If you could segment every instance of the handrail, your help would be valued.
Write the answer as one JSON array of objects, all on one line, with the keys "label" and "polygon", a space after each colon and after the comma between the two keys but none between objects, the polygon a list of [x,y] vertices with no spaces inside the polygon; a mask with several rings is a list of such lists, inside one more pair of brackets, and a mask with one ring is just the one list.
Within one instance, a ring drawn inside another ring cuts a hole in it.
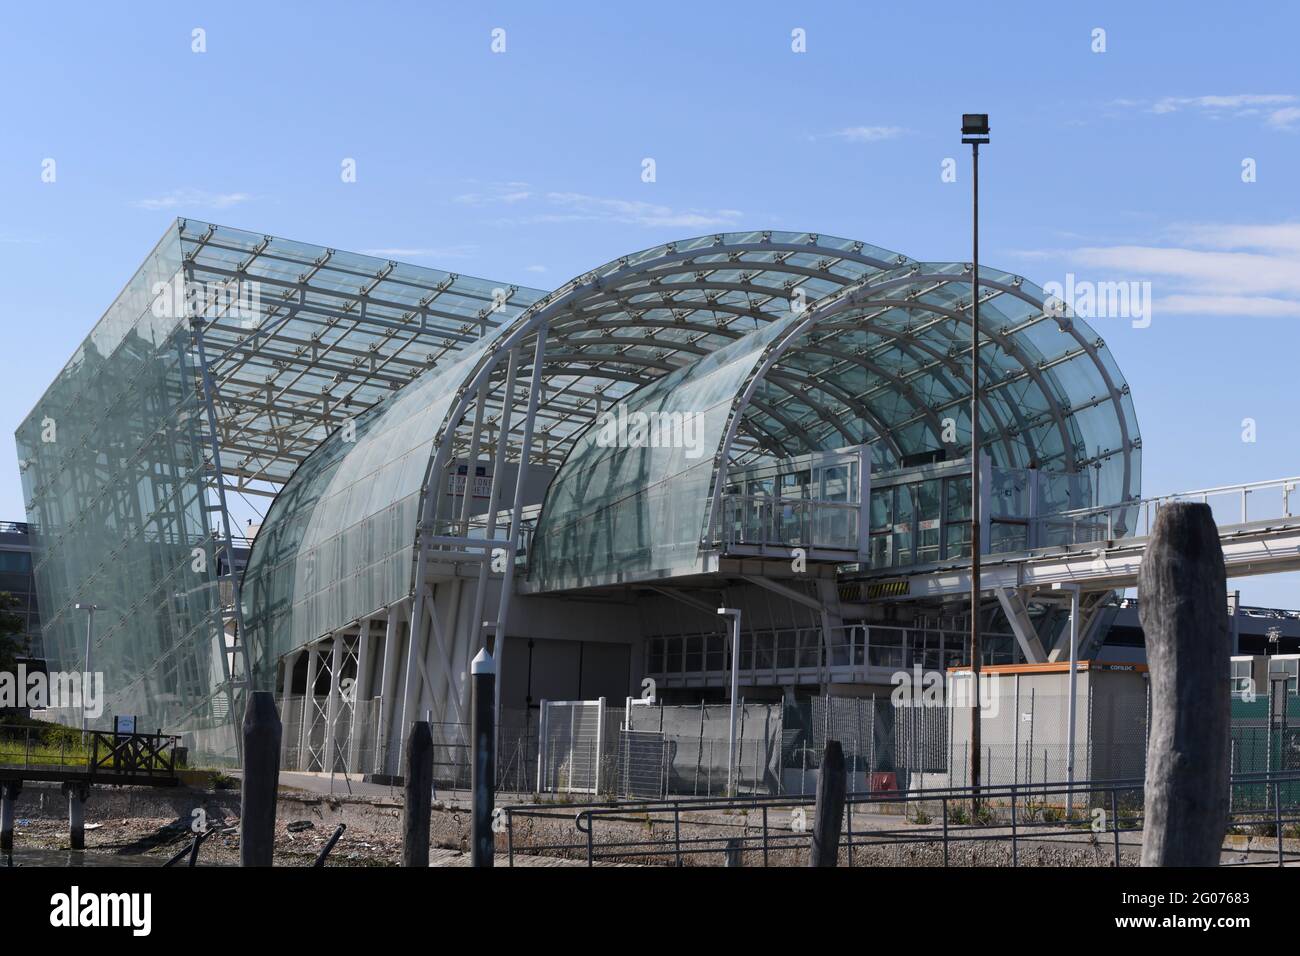
[{"label": "handrail", "polygon": [[1099,506],[1065,511],[1039,516],[1043,519],[1070,519],[1110,513],[1116,511],[1175,502],[1193,498],[1205,498],[1234,493],[1248,493],[1273,488],[1282,488],[1284,503],[1289,503],[1289,493],[1300,487],[1300,476],[1242,483],[1148,497]]}]

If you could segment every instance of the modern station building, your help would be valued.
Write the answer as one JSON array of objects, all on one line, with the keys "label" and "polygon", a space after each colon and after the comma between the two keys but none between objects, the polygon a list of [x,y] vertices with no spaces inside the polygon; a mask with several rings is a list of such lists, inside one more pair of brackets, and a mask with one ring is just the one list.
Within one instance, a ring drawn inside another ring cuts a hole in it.
[{"label": "modern station building", "polygon": [[1078,568],[1141,533],[1140,434],[1128,385],[1100,335],[1020,275],[980,269],[981,456],[970,460],[972,278],[970,264],[922,261],[858,241],[774,230],[685,239],[613,259],[548,292],[187,220],[168,229],[16,433],[50,667],[85,664],[86,605],[96,604],[90,668],[106,672],[106,710],[186,735],[189,746],[214,759],[234,759],[242,691],[272,689],[283,704],[289,767],[395,773],[409,721],[467,722],[468,663],[483,646],[497,658],[502,715],[554,700],[639,697],[647,677],[662,701],[724,700],[730,663],[724,607],[741,611],[740,679],[750,700],[814,693],[862,694],[915,664],[938,669],[967,662],[971,469],[980,469],[986,578],[982,652],[987,664],[1056,661],[1069,620],[1070,596],[1052,583],[1078,581],[1082,657],[1097,652],[1127,578]]}]

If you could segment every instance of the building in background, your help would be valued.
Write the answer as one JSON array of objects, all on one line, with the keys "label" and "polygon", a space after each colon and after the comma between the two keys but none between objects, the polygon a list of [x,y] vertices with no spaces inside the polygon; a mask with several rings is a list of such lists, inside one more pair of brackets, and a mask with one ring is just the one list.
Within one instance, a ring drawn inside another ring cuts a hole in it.
[{"label": "building in background", "polygon": [[8,593],[19,603],[9,611],[21,617],[23,624],[22,636],[27,646],[27,657],[33,661],[42,660],[44,656],[40,630],[40,618],[36,590],[30,529],[25,522],[0,521],[0,593]]}]

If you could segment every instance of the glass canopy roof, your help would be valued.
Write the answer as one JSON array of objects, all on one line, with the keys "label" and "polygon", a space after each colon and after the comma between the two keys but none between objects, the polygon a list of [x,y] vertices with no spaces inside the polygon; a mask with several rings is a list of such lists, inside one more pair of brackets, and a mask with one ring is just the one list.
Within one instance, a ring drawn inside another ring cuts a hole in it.
[{"label": "glass canopy roof", "polygon": [[[864,243],[806,233],[756,232],[713,235],[663,245],[612,261],[541,297],[502,326],[491,347],[459,362],[452,379],[435,369],[442,461],[455,460],[476,446],[473,417],[466,412],[482,386],[487,393],[486,423],[499,422],[506,401],[498,365],[509,350],[530,355],[537,334],[546,333],[540,398],[529,460],[563,463],[547,494],[534,539],[529,587],[547,589],[657,576],[697,567],[719,468],[756,459],[859,444],[869,445],[875,469],[898,467],[907,456],[940,449],[957,458],[969,440],[970,350],[970,272],[962,263],[926,263]],[[1077,319],[1045,312],[1042,291],[1015,275],[981,270],[981,356],[985,394],[981,409],[984,446],[996,465],[1087,475],[1094,501],[1104,504],[1138,497],[1140,440],[1127,387],[1097,334]],[[690,413],[698,416],[703,453],[695,458],[674,447],[616,448],[601,444],[592,426],[608,412]],[[523,452],[524,415],[515,415],[503,437],[513,461]],[[490,435],[477,454],[492,454]],[[442,401],[454,384],[455,401]]]},{"label": "glass canopy roof", "polygon": [[[781,457],[857,444],[870,446],[874,471],[899,468],[909,456],[939,452],[947,459],[969,454],[970,363],[970,267],[959,263],[923,263],[897,258],[902,264],[864,273],[857,283],[799,309],[792,296],[785,315],[722,351],[630,396],[613,411],[622,418],[684,411],[699,415],[704,426],[706,468],[684,462],[677,448],[604,448],[597,428],[583,436],[551,485],[534,538],[529,582],[543,590],[698,572],[720,468],[762,457]],[[1122,501],[1138,497],[1138,432],[1127,387],[1096,334],[1076,319],[1044,313],[1042,290],[1006,273],[981,269],[981,442],[996,466],[1079,474],[1090,500],[1061,502],[1062,507]],[[749,372],[732,378],[732,402],[713,394],[708,402],[694,401],[693,379],[717,380],[713,361],[726,353],[734,369],[745,355]],[[719,404],[731,404],[735,438],[716,422]]]}]

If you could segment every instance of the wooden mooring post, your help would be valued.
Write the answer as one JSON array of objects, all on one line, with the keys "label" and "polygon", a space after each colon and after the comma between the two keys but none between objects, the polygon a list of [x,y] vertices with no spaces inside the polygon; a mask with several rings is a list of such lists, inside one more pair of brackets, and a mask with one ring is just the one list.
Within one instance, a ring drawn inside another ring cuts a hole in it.
[{"label": "wooden mooring post", "polygon": [[1218,866],[1228,821],[1230,710],[1229,660],[1232,650],[1228,623],[1225,566],[1218,531],[1208,504],[1178,502],[1161,507],[1138,574],[1139,617],[1145,634],[1152,700],[1145,789],[1145,818],[1141,859],[1142,866]]},{"label": "wooden mooring post", "polygon": [[278,782],[282,729],[272,692],[256,691],[249,694],[242,727],[244,765],[241,792],[240,837],[240,866],[272,866],[273,860]]},{"label": "wooden mooring post", "polygon": [[404,784],[405,798],[403,817],[403,847],[402,866],[407,867],[428,867],[432,794],[433,790],[433,745],[430,724],[424,720],[413,723],[406,747],[406,763]]},{"label": "wooden mooring post", "polygon": [[827,740],[818,776],[812,844],[809,863],[810,867],[837,867],[839,844],[843,818],[847,782],[845,764],[841,743],[837,740]]}]

